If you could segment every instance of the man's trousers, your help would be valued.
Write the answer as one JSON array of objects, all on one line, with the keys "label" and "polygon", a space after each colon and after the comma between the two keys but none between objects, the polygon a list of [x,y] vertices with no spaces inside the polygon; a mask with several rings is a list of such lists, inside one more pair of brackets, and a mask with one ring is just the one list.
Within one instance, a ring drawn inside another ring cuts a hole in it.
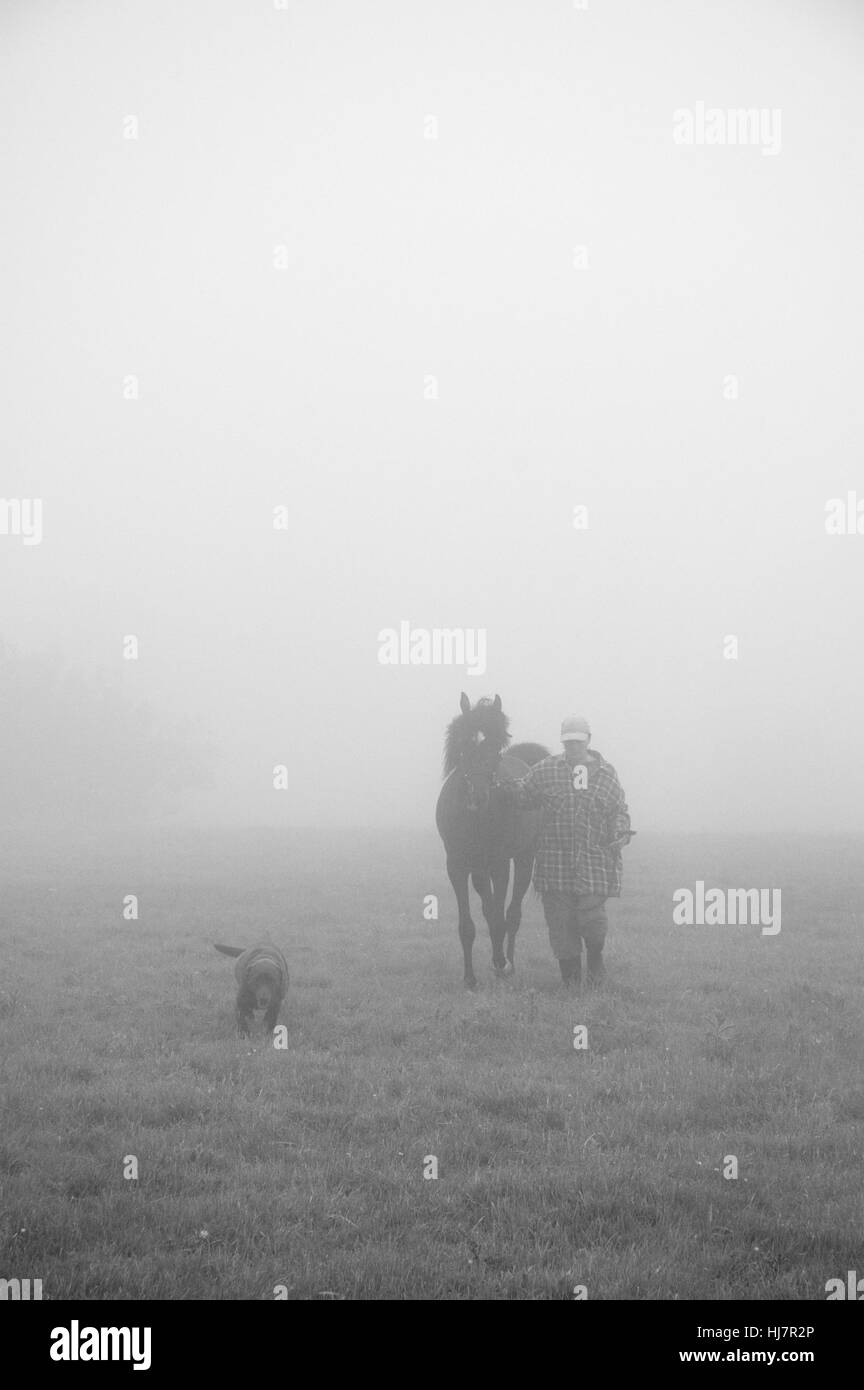
[{"label": "man's trousers", "polygon": [[586,947],[588,972],[589,978],[599,979],[603,974],[602,952],[606,937],[607,921],[605,906],[606,898],[602,895],[545,890],[541,894],[552,951],[561,964],[562,976],[566,979],[578,979],[581,974],[581,956],[583,939]]}]

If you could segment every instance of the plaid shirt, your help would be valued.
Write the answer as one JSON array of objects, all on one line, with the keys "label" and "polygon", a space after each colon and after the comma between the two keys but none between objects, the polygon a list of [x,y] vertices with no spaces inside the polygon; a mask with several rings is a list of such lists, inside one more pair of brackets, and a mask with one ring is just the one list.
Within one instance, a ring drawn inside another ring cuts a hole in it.
[{"label": "plaid shirt", "polygon": [[[544,808],[544,813],[537,845],[534,882],[537,889],[602,895],[606,897],[620,897],[622,872],[621,850],[609,848],[612,842],[630,832],[630,819],[623,791],[614,768],[597,752],[589,750],[586,764],[569,766],[563,754],[551,756],[534,765],[527,776],[509,785],[508,791],[518,805]],[[574,774],[580,767],[587,768],[587,787],[574,789]]]}]

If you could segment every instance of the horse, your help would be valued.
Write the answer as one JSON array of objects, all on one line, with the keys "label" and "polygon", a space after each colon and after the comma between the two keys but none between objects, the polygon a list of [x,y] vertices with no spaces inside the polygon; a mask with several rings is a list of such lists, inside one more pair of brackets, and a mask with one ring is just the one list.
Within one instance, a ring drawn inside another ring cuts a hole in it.
[{"label": "horse", "polygon": [[[445,779],[436,806],[436,824],[445,848],[448,874],[457,898],[459,935],[464,955],[464,982],[467,989],[477,988],[472,957],[475,927],[470,914],[469,877],[481,899],[483,913],[489,927],[495,972],[501,976],[511,975],[515,967],[515,939],[521,920],[522,902],[530,882],[542,811],[520,810],[493,794],[498,783],[524,778],[533,764],[549,754],[542,745],[525,743],[510,747],[509,721],[502,711],[500,696],[481,698],[473,708],[465,692],[461,693],[460,712],[446,729],[443,771]],[[510,878],[511,860],[514,866],[510,907],[505,907]]]}]

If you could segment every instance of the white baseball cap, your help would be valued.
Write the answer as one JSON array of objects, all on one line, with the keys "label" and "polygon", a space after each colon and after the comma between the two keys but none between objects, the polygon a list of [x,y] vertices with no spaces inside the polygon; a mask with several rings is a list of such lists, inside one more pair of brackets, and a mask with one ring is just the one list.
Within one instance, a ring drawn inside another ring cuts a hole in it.
[{"label": "white baseball cap", "polygon": [[563,720],[561,728],[561,742],[576,741],[586,742],[590,739],[591,733],[590,726],[585,718],[579,716],[571,715]]}]

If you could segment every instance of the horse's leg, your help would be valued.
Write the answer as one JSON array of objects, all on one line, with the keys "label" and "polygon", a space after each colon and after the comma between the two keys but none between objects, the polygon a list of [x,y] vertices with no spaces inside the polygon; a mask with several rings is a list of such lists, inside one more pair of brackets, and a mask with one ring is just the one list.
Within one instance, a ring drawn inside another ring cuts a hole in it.
[{"label": "horse's leg", "polygon": [[504,943],[506,930],[505,917],[505,907],[510,875],[510,857],[506,856],[497,861],[492,870],[492,888],[493,920],[490,924],[490,934],[492,938],[493,954],[493,966],[498,973],[508,974],[512,969],[512,965],[508,963],[504,953]]},{"label": "horse's leg", "polygon": [[456,895],[458,910],[458,928],[464,956],[464,983],[467,988],[476,989],[476,978],[473,971],[472,950],[475,934],[475,927],[471,917],[468,884],[469,869],[466,861],[447,855],[447,872]]},{"label": "horse's leg", "polygon": [[493,890],[492,881],[488,870],[472,870],[471,879],[475,889],[481,899],[483,914],[487,924],[493,948],[493,964],[495,960],[496,922],[496,905]]},{"label": "horse's leg", "polygon": [[507,942],[507,959],[511,968],[515,968],[515,940],[521,921],[521,910],[524,897],[530,883],[534,859],[533,852],[523,853],[514,857],[514,879],[510,904],[506,914]]}]

